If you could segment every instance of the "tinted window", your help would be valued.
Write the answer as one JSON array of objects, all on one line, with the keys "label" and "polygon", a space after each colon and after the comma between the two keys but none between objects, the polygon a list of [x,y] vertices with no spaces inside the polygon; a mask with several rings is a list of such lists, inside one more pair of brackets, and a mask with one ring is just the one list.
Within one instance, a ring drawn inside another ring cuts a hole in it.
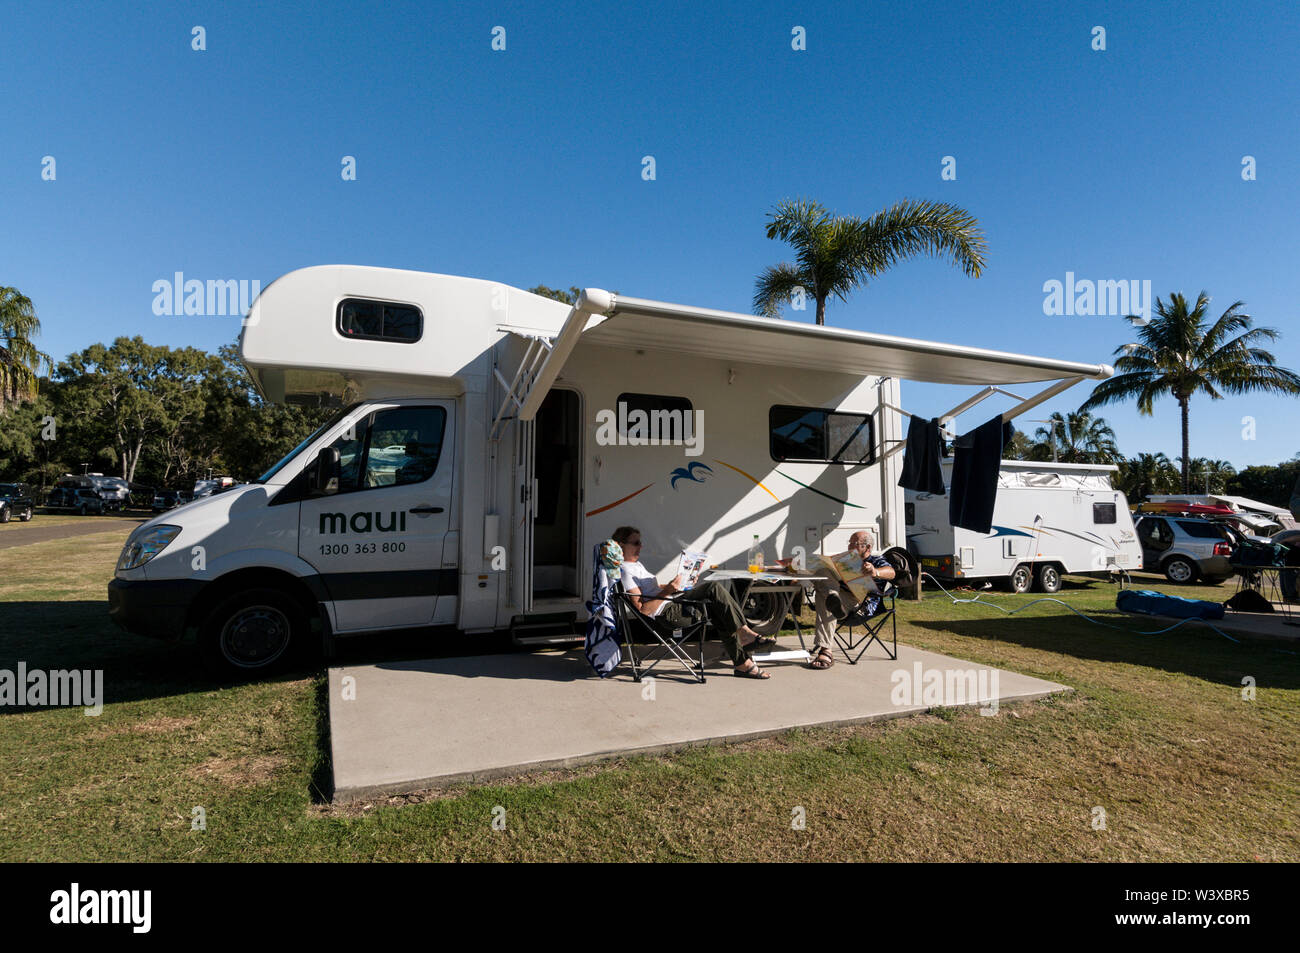
[{"label": "tinted window", "polygon": [[1216,524],[1192,520],[1180,520],[1177,525],[1189,535],[1196,538],[1213,539],[1222,539],[1227,538],[1221,527]]},{"label": "tinted window", "polygon": [[1093,520],[1095,524],[1115,524],[1117,521],[1117,505],[1113,503],[1093,503]]},{"label": "tinted window", "polygon": [[[684,440],[683,426],[691,433],[694,423],[692,402],[687,398],[670,396],[634,393],[623,393],[618,396],[618,405],[626,405],[627,423],[635,427],[637,420],[631,416],[636,410],[647,414],[648,434],[676,441]],[[618,410],[619,432],[625,435],[624,414],[620,406]]]},{"label": "tinted window", "polygon": [[410,343],[419,340],[422,334],[422,315],[418,308],[412,306],[366,299],[348,298],[339,303],[337,314],[337,326],[340,333],[349,338],[369,340],[382,340],[403,343]]},{"label": "tinted window", "polygon": [[447,411],[441,407],[403,407],[385,410],[369,415],[333,442],[340,455],[340,478],[338,492],[420,483],[430,478],[435,472],[440,458]]},{"label": "tinted window", "polygon": [[868,415],[844,413],[828,410],[777,405],[771,408],[769,415],[770,437],[770,452],[773,460],[851,464],[865,464],[874,462],[871,419]]}]

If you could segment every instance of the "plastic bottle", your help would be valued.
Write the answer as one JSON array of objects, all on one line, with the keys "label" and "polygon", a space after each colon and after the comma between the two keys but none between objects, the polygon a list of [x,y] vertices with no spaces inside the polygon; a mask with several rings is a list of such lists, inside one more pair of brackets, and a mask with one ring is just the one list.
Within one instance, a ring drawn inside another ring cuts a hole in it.
[{"label": "plastic bottle", "polygon": [[758,534],[754,534],[753,539],[748,555],[748,572],[757,574],[763,571],[764,567],[764,558]]}]

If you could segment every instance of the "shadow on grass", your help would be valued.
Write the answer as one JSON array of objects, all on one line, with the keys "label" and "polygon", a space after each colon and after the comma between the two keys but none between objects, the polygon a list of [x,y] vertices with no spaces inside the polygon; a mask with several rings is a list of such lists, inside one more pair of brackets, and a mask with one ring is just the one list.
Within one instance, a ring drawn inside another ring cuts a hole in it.
[{"label": "shadow on grass", "polygon": [[[108,620],[106,600],[0,602],[0,669],[15,671],[20,660],[28,670],[104,670],[104,701],[111,704],[211,690],[237,683],[219,681],[203,670],[192,638],[175,641],[159,640],[127,633]],[[505,634],[467,636],[457,630],[433,627],[350,636],[337,640],[336,654],[329,664],[400,663],[415,660],[520,651]],[[321,675],[326,666],[315,635],[312,644],[290,669],[257,680],[293,680]],[[33,710],[25,706],[0,705],[0,715]]]},{"label": "shadow on grass", "polygon": [[1087,612],[1093,617],[1110,625],[1128,626],[1126,630],[1106,628],[1071,615],[1023,617],[1007,617],[992,610],[963,606],[964,614],[984,611],[990,618],[939,620],[901,619],[913,628],[953,634],[990,642],[1002,642],[1093,661],[1137,665],[1239,687],[1244,674],[1256,678],[1259,685],[1290,689],[1300,688],[1300,657],[1292,647],[1246,641],[1234,643],[1197,622],[1187,622],[1175,630],[1156,635],[1140,634],[1165,628],[1178,620],[1153,617],[1134,617],[1112,612]]}]

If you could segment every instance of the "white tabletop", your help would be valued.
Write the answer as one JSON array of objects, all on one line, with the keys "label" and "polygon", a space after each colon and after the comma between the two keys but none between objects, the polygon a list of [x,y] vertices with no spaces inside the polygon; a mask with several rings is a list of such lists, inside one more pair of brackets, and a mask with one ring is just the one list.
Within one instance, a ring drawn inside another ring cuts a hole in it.
[{"label": "white tabletop", "polygon": [[745,570],[709,570],[706,578],[727,579],[750,579],[757,582],[772,583],[787,583],[824,580],[829,577],[780,572],[765,572],[751,573]]}]

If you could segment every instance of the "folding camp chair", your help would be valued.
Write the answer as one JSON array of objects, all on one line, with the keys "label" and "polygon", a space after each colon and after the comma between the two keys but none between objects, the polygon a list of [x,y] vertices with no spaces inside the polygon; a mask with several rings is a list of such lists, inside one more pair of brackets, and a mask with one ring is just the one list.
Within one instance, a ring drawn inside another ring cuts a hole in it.
[{"label": "folding camp chair", "polygon": [[[837,624],[834,638],[848,662],[855,665],[872,643],[877,642],[892,661],[897,659],[896,597],[899,589],[912,584],[911,561],[906,551],[892,549],[883,554],[895,570],[895,579],[885,582],[879,593],[880,609],[873,615],[868,615],[865,603],[857,606]],[[891,645],[887,646],[879,635],[887,624],[890,628]],[[854,628],[862,628],[861,633],[855,633]],[[841,632],[847,632],[847,637],[841,637]]]},{"label": "folding camp chair", "polygon": [[[697,610],[698,619],[682,629],[674,630],[667,623],[641,613],[618,581],[611,582],[618,623],[635,681],[639,682],[661,662],[673,657],[697,681],[704,683],[704,643],[707,621]],[[644,657],[638,656],[636,646],[637,641],[653,646],[657,644],[668,654],[659,654],[646,666]],[[698,641],[698,653],[691,651],[688,643]]]}]

